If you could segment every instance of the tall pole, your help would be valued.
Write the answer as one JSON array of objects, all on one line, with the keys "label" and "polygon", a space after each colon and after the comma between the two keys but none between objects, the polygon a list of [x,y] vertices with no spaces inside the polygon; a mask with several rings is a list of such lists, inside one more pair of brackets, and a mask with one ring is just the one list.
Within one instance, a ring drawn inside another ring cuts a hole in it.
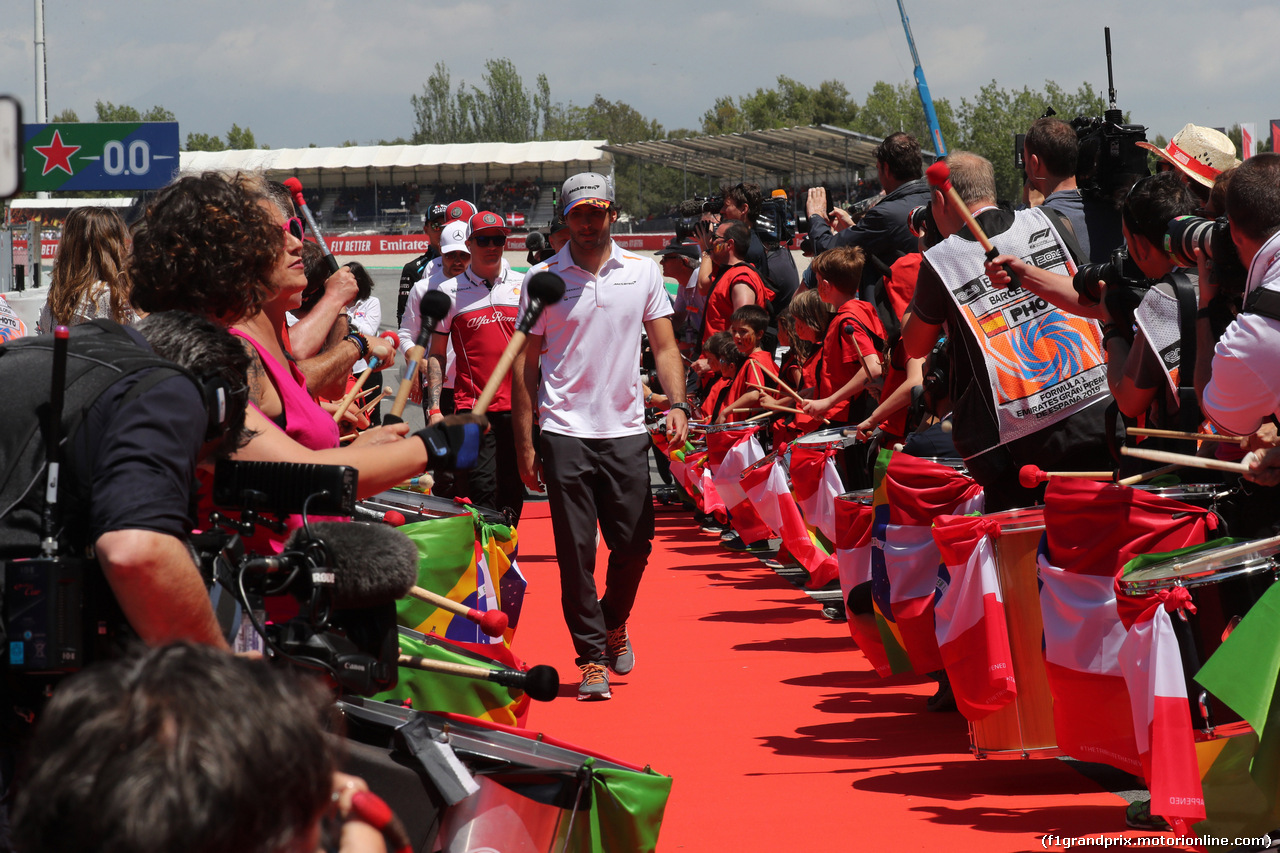
[{"label": "tall pole", "polygon": [[913,40],[908,17],[903,4],[903,0],[897,0],[905,33],[914,63],[914,76],[925,116],[934,143],[935,151],[939,157],[946,155],[947,151],[920,60]]},{"label": "tall pole", "polygon": [[35,52],[36,122],[42,124],[48,122],[47,103],[47,93],[44,16],[44,0],[34,0],[35,26],[34,46]]},{"label": "tall pole", "polygon": [[[48,120],[46,59],[45,50],[44,0],[34,0],[35,28],[34,38],[35,58],[35,78],[36,124],[45,124]],[[41,191],[37,193],[37,198],[49,198],[48,192]]]}]

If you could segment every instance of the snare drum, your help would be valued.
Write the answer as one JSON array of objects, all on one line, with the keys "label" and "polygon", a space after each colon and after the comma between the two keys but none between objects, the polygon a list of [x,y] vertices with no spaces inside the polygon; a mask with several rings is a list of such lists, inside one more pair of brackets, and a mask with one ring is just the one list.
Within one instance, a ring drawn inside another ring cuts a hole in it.
[{"label": "snare drum", "polygon": [[1141,597],[1180,585],[1190,591],[1197,613],[1180,610],[1173,623],[1183,658],[1192,718],[1201,720],[1205,729],[1240,720],[1238,716],[1192,681],[1196,671],[1223,642],[1235,626],[1275,580],[1280,563],[1280,536],[1254,542],[1222,546],[1162,561],[1127,572],[1117,583],[1122,593]]},{"label": "snare drum", "polygon": [[923,460],[942,465],[963,474],[968,474],[967,468],[963,459],[958,457],[916,457]]},{"label": "snare drum", "polygon": [[1233,490],[1218,484],[1181,484],[1169,486],[1154,486],[1139,484],[1132,487],[1148,494],[1157,496],[1205,509],[1214,509],[1218,501],[1233,494]]},{"label": "snare drum", "polygon": [[972,752],[978,758],[1049,758],[1062,754],[1057,746],[1053,720],[1053,705],[1042,652],[1043,625],[1040,606],[1037,573],[1037,549],[1045,527],[1043,508],[1010,510],[985,515],[1000,524],[1000,532],[994,543],[997,576],[1005,613],[1017,695],[1008,705],[969,725]]},{"label": "snare drum", "polygon": [[844,448],[859,442],[851,427],[834,427],[809,433],[798,437],[791,442],[792,446],[823,450]]},{"label": "snare drum", "polygon": [[[361,507],[381,513],[394,509],[402,513],[406,519],[406,523],[414,523],[432,519],[453,517],[469,514],[467,508],[452,499],[425,494],[407,489],[394,488],[379,493],[358,503]],[[490,524],[507,524],[505,516],[496,510],[472,505]]]}]

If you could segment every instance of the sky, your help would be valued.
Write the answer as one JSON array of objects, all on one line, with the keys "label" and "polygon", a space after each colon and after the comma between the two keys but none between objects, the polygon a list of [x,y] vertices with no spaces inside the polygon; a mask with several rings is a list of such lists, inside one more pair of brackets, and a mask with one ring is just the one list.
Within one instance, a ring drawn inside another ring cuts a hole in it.
[{"label": "sky", "polygon": [[[233,122],[253,130],[257,142],[275,148],[374,142],[413,134],[412,94],[419,93],[437,62],[445,62],[454,80],[480,84],[486,59],[508,57],[531,88],[539,72],[547,75],[554,101],[586,105],[597,94],[625,102],[666,128],[693,128],[718,96],[749,94],[785,75],[810,86],[838,78],[860,103],[876,80],[910,81],[913,66],[895,0],[838,0],[702,2],[580,0],[440,3],[433,0],[312,0],[300,3],[251,0],[45,0],[49,116],[69,107],[90,121],[98,99],[145,109],[161,104],[176,113],[182,138],[190,131],[223,135]],[[958,103],[994,79],[1003,88],[1040,88],[1049,79],[1071,92],[1086,81],[1105,96],[1107,84],[1103,26],[1111,26],[1118,106],[1154,135],[1171,136],[1189,122],[1215,127],[1253,121],[1264,136],[1269,119],[1280,116],[1279,3],[1254,0],[1135,2],[1076,0],[1070,4],[1003,0],[905,0],[918,52],[933,96]],[[27,122],[35,122],[34,0],[0,0],[0,93],[18,97]]]}]

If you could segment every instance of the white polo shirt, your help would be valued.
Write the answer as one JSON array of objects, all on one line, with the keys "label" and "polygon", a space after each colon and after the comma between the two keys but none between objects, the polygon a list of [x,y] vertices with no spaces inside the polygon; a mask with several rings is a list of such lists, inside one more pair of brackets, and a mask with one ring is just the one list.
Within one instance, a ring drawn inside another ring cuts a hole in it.
[{"label": "white polo shirt", "polygon": [[644,323],[673,313],[657,262],[623,250],[614,241],[610,254],[596,276],[574,264],[569,243],[550,259],[530,269],[520,295],[520,315],[527,309],[529,278],[544,270],[557,274],[566,282],[565,298],[545,308],[530,333],[543,336],[541,367],[542,379],[538,396],[540,427],[545,431],[580,438],[613,438],[645,433],[640,372],[641,337]]}]

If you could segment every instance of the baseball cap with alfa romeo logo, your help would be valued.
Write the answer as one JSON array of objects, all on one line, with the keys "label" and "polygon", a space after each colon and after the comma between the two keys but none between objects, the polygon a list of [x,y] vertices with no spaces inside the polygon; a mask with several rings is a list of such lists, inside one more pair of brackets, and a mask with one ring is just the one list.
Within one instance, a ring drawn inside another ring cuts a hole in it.
[{"label": "baseball cap with alfa romeo logo", "polygon": [[502,218],[493,212],[483,211],[472,216],[469,221],[469,236],[481,231],[499,231],[503,236],[510,234],[510,230]]},{"label": "baseball cap with alfa romeo logo", "polygon": [[604,208],[610,207],[615,200],[613,187],[611,181],[601,174],[589,172],[570,177],[563,185],[561,198],[564,214],[568,214],[571,209],[581,203]]}]

